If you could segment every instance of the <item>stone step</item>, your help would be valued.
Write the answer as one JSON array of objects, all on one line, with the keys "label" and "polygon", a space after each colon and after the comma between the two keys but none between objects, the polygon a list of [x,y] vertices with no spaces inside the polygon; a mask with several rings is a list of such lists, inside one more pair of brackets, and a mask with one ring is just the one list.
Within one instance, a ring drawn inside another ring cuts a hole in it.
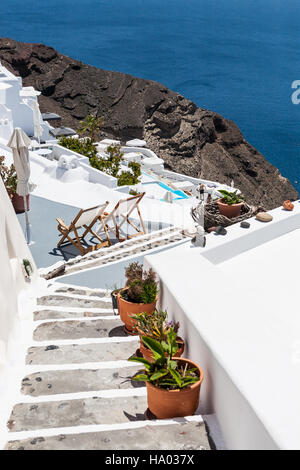
[{"label": "stone step", "polygon": [[60,322],[56,321],[43,323],[34,330],[33,339],[37,341],[69,339],[90,338],[97,338],[121,336],[127,336],[124,330],[124,324],[117,316],[113,319],[102,319],[82,321],[62,321]]},{"label": "stone step", "polygon": [[114,314],[113,310],[92,311],[70,311],[58,310],[44,309],[42,310],[38,310],[33,312],[34,316],[34,321],[48,320],[57,319],[79,318],[84,317],[113,316]]},{"label": "stone step", "polygon": [[135,366],[131,367],[116,368],[102,369],[88,369],[64,370],[44,371],[28,375],[23,379],[21,391],[25,395],[35,396],[61,394],[82,392],[119,389],[124,389],[141,387],[145,386],[143,382],[132,381],[131,377],[141,369],[141,366]]},{"label": "stone step", "polygon": [[112,309],[112,304],[110,298],[106,301],[105,300],[87,299],[78,298],[70,296],[66,296],[58,295],[52,294],[54,295],[48,295],[41,297],[37,299],[37,305],[50,306],[62,306],[69,307],[92,308],[107,308]]},{"label": "stone step", "polygon": [[116,342],[83,344],[65,345],[53,345],[33,347],[28,349],[26,360],[26,364],[36,365],[41,364],[55,365],[56,364],[75,364],[95,362],[101,362],[121,360],[126,360],[135,353],[139,346],[139,341],[138,338],[133,341]]},{"label": "stone step", "polygon": [[94,289],[95,290],[89,289],[85,289],[75,288],[67,286],[59,286],[59,284],[56,284],[56,286],[54,290],[55,293],[62,293],[80,295],[86,296],[90,296],[102,298],[106,297],[110,298],[104,290],[100,290]]},{"label": "stone step", "polygon": [[171,424],[159,425],[146,425],[145,427],[128,429],[85,433],[42,437],[32,438],[8,442],[6,446],[6,450],[133,450],[176,450],[180,451],[199,450],[210,450],[210,447],[204,422],[183,422]]},{"label": "stone step", "polygon": [[12,412],[8,424],[9,431],[25,431],[51,428],[75,426],[95,424],[105,424],[126,423],[132,421],[136,421],[145,420],[145,412],[147,408],[147,400],[146,396],[122,396],[124,397],[106,398],[100,397],[49,402],[26,403],[22,403],[15,405]]}]

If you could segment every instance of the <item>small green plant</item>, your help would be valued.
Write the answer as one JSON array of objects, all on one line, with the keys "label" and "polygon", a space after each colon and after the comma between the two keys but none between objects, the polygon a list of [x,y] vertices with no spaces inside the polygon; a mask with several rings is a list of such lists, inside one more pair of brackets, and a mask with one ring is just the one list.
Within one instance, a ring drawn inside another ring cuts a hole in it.
[{"label": "small green plant", "polygon": [[157,387],[168,390],[173,390],[186,388],[199,380],[199,373],[197,368],[190,368],[188,364],[183,365],[179,362],[173,359],[178,349],[176,341],[176,335],[175,331],[171,329],[168,333],[166,341],[160,342],[152,338],[144,336],[142,338],[144,345],[152,351],[154,358],[154,362],[152,363],[144,358],[136,357],[132,357],[127,360],[144,364],[145,369],[131,379],[138,381],[148,382]]},{"label": "small green plant", "polygon": [[85,119],[85,120],[80,122],[81,126],[77,131],[79,134],[84,135],[88,135],[89,139],[94,143],[96,139],[98,131],[102,127],[104,122],[103,117],[97,117],[92,115],[88,115]]},{"label": "small green plant", "polygon": [[233,192],[229,192],[225,190],[218,190],[222,195],[222,202],[229,205],[238,204],[244,201],[244,197],[241,195],[237,195],[237,191]]},{"label": "small green plant", "polygon": [[139,193],[135,190],[134,189],[130,189],[129,191],[129,195],[136,196],[139,194],[141,193]]},{"label": "small green plant", "polygon": [[131,316],[135,321],[135,326],[146,336],[152,337],[160,342],[166,341],[168,333],[172,330],[177,334],[179,329],[179,322],[167,321],[167,312],[162,310],[156,310],[150,315],[146,313],[141,313]]},{"label": "small green plant", "polygon": [[93,158],[97,157],[97,150],[92,140],[88,138],[84,139],[80,139],[72,137],[64,137],[64,136],[59,139],[58,144],[75,152],[85,156],[89,158],[90,160]]},{"label": "small green plant", "polygon": [[8,193],[12,194],[16,193],[17,187],[17,176],[15,168],[13,164],[9,167],[5,165],[4,160],[5,162],[5,158],[4,156],[0,156],[0,175],[2,178],[5,186]]},{"label": "small green plant", "polygon": [[147,304],[155,302],[157,296],[158,290],[158,285],[157,285],[155,272],[151,268],[147,271],[144,271],[141,265],[137,263],[132,265],[125,269],[125,274],[127,278],[127,284],[126,288],[122,293],[122,297],[130,302]]},{"label": "small green plant", "polygon": [[30,261],[27,259],[23,259],[23,265],[26,272],[29,277],[31,275],[33,270],[32,271],[32,267]]}]

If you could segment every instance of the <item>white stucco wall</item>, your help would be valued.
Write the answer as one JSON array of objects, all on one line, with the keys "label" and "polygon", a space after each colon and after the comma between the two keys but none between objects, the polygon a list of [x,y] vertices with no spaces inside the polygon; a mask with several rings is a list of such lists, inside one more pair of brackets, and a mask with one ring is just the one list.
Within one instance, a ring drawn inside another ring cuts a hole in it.
[{"label": "white stucco wall", "polygon": [[[14,349],[13,339],[18,326],[19,316],[18,298],[22,291],[32,286],[36,280],[37,272],[33,259],[27,245],[21,228],[8,195],[1,178],[0,179],[0,257],[1,261],[0,280],[0,378],[1,376],[1,367],[9,361]],[[22,263],[23,259],[27,259],[31,262],[34,272],[31,276],[32,280],[30,284],[25,281],[22,271]]]},{"label": "white stucco wall", "polygon": [[201,391],[200,414],[216,413],[228,449],[299,449],[300,407],[299,403],[300,381],[299,339],[300,335],[298,270],[300,255],[298,250],[300,229],[300,202],[295,200],[293,213],[279,208],[272,211],[273,221],[266,224],[252,218],[248,229],[241,228],[239,223],[227,228],[227,236],[211,234],[207,236],[206,248],[194,248],[189,241],[177,247],[156,255],[145,257],[145,266],[155,270],[160,280],[160,307],[167,310],[169,318],[180,322],[179,334],[185,339],[184,355],[199,363],[205,373]]}]

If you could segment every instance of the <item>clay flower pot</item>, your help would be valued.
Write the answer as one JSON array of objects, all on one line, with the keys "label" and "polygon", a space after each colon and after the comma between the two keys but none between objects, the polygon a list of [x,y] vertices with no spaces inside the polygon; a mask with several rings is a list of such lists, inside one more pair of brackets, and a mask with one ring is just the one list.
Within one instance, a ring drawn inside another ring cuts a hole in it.
[{"label": "clay flower pot", "polygon": [[156,307],[157,299],[152,303],[147,304],[130,302],[126,300],[121,296],[119,291],[117,296],[118,302],[119,313],[121,319],[125,325],[125,329],[127,333],[132,334],[139,334],[135,331],[134,322],[130,315],[134,315],[142,313],[152,314]]},{"label": "clay flower pot", "polygon": [[190,366],[195,367],[199,370],[199,381],[184,389],[170,390],[165,390],[157,387],[146,381],[147,391],[148,408],[157,419],[168,419],[193,415],[196,411],[199,405],[200,389],[204,377],[202,371],[198,365],[190,360],[183,358],[177,359],[177,361],[183,364],[188,363]]},{"label": "clay flower pot", "polygon": [[218,199],[217,201],[220,214],[225,216],[229,218],[234,218],[239,216],[241,212],[241,209],[244,204],[244,202],[243,202],[236,204],[229,205],[222,202],[222,199]]},{"label": "clay flower pot", "polygon": [[[154,360],[153,354],[151,350],[146,347],[142,342],[140,339],[140,352],[144,355],[142,356],[150,362],[153,362]],[[182,356],[184,349],[184,342],[182,338],[178,337],[177,336],[176,340],[178,347],[178,349],[174,357],[179,358]],[[139,335],[141,336],[140,332],[138,330]],[[143,333],[142,336],[145,336]],[[166,355],[167,357],[167,352]]]},{"label": "clay flower pot", "polygon": [[[117,289],[111,292],[112,305],[113,309],[115,315],[119,314],[118,309],[118,294],[119,290]],[[117,310],[117,314],[116,312]]]},{"label": "clay flower pot", "polygon": [[[17,193],[10,193],[10,197],[14,208],[17,214],[25,212],[24,199],[21,195],[20,197]],[[26,203],[29,211],[29,195],[27,195],[26,198]]]}]

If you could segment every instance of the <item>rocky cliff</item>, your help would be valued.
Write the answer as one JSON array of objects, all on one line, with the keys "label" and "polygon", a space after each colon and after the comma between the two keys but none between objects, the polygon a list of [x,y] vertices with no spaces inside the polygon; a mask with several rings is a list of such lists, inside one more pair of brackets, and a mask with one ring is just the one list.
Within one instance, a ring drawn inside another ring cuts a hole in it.
[{"label": "rocky cliff", "polygon": [[198,107],[191,101],[155,82],[134,77],[123,73],[101,70],[60,54],[52,48],[39,44],[28,44],[5,38],[0,40],[0,61],[9,69],[22,77],[25,86],[32,85],[43,93],[39,99],[42,112],[51,111],[61,115],[63,124],[77,129],[80,120],[91,114],[104,116],[105,123],[102,135],[119,138],[125,140],[136,137],[145,139],[149,147],[164,159],[168,168],[185,174],[223,182],[229,184],[232,179],[245,195],[249,203],[263,205],[269,209],[282,204],[283,200],[298,198],[297,192],[286,178],[246,141],[236,125],[218,114]]}]

